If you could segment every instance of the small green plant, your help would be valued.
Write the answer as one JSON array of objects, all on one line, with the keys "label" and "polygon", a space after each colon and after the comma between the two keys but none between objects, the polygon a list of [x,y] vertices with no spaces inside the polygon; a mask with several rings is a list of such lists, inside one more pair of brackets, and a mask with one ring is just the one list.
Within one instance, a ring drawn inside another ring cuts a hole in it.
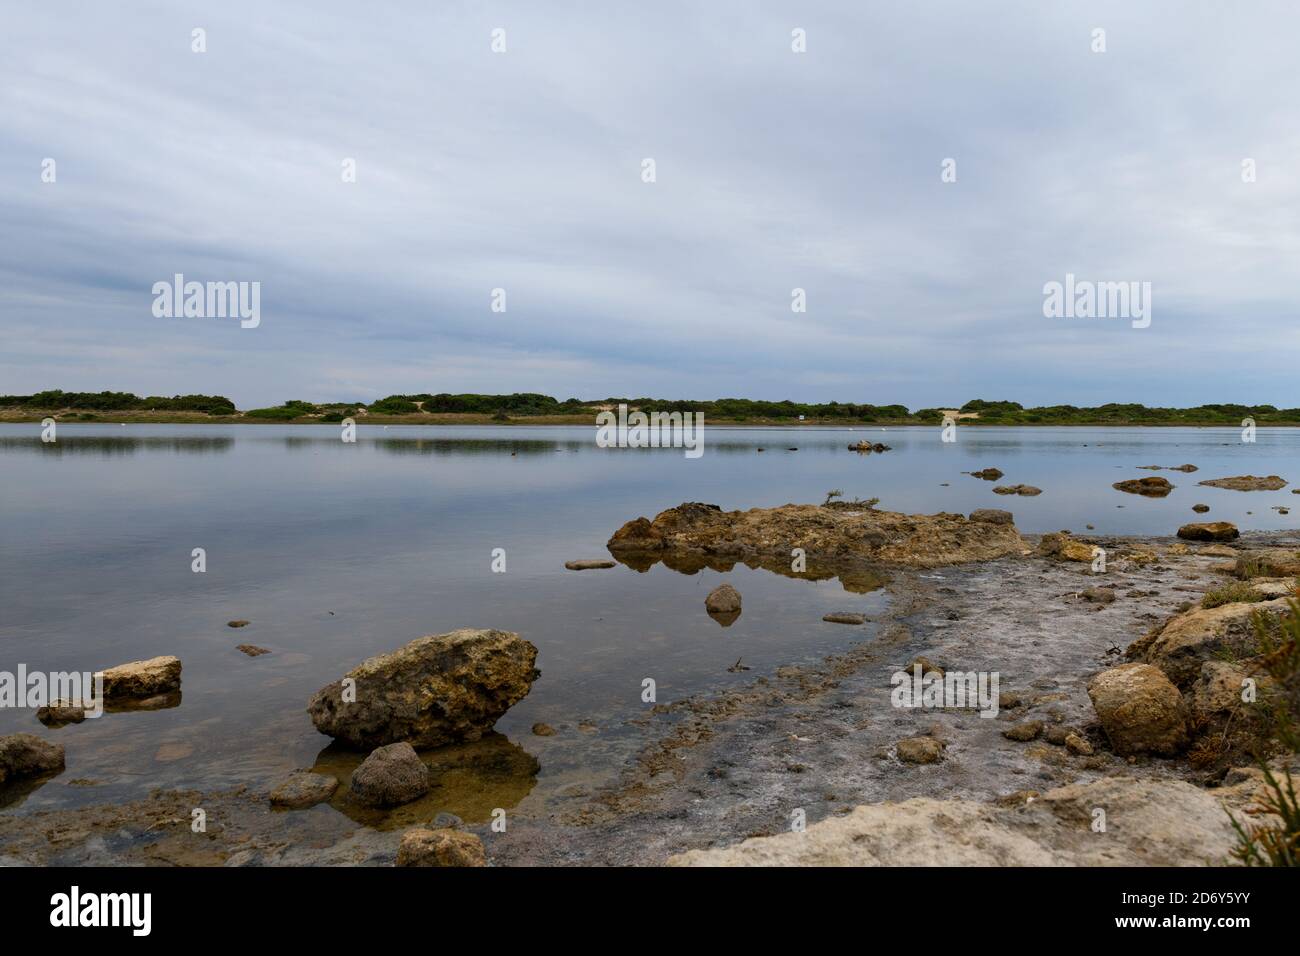
[{"label": "small green plant", "polygon": [[1280,817],[1280,825],[1260,825],[1243,824],[1230,814],[1230,818],[1238,839],[1238,845],[1231,854],[1247,866],[1276,867],[1300,867],[1300,807],[1290,773],[1285,773],[1284,782],[1275,777],[1265,763],[1263,771],[1268,791],[1261,801],[1260,812]]},{"label": "small green plant", "polygon": [[1245,603],[1258,602],[1266,599],[1266,595],[1256,590],[1244,581],[1234,581],[1219,587],[1213,588],[1204,595],[1201,603],[1203,608],[1209,609],[1232,603]]},{"label": "small green plant", "polygon": [[834,499],[842,498],[843,494],[843,491],[838,489],[834,489],[827,492],[825,501],[823,503],[823,507],[831,504]]},{"label": "small green plant", "polygon": [[[1293,754],[1300,749],[1300,731],[1297,727],[1297,716],[1300,712],[1300,600],[1288,600],[1289,612],[1274,619],[1256,611],[1252,617],[1259,652],[1254,669],[1265,672],[1275,685],[1268,698],[1270,726],[1276,740]],[[1278,822],[1264,825],[1244,824],[1229,814],[1239,842],[1232,855],[1247,866],[1293,867],[1300,865],[1300,808],[1290,770],[1283,770],[1281,779],[1273,774],[1262,753],[1256,758],[1262,770],[1267,790],[1258,812],[1275,816]]]}]

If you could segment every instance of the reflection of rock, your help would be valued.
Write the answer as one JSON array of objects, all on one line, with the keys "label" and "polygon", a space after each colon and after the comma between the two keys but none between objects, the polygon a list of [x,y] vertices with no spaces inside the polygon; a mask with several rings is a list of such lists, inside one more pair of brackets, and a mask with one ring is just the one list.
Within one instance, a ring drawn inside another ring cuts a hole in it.
[{"label": "reflection of rock", "polygon": [[431,788],[429,771],[410,744],[404,741],[376,748],[352,774],[350,785],[351,797],[367,807],[389,807],[408,803],[424,795]]},{"label": "reflection of rock", "polygon": [[1200,481],[1198,485],[1243,491],[1268,490],[1280,490],[1288,484],[1286,480],[1276,475],[1261,477],[1250,475]]},{"label": "reflection of rock", "polygon": [[303,809],[331,799],[338,787],[338,778],[310,772],[297,771],[279,783],[270,793],[270,803],[274,806],[290,809]]},{"label": "reflection of rock", "polygon": [[787,505],[776,508],[723,512],[715,505],[688,503],[662,512],[651,522],[639,517],[621,527],[608,542],[609,551],[619,560],[630,561],[648,554],[661,557],[669,566],[680,570],[691,564],[713,566],[715,561],[782,562],[788,569],[792,548],[803,548],[809,563],[856,565],[869,562],[925,567],[996,558],[1018,553],[1025,546],[1013,525],[974,521],[956,514],[908,515],[865,508]]},{"label": "reflection of rock", "polygon": [[35,735],[27,733],[17,733],[0,737],[0,784],[61,771],[64,767],[64,749],[62,745],[46,741]]},{"label": "reflection of rock", "polygon": [[712,620],[724,628],[732,626],[738,620],[741,615],[741,611],[720,612],[710,612],[708,616]]},{"label": "reflection of rock", "polygon": [[147,660],[131,662],[107,669],[103,673],[103,691],[106,703],[149,698],[178,691],[180,687],[182,666],[180,660],[173,656],[161,656]]},{"label": "reflection of rock", "polygon": [[400,867],[486,867],[486,854],[480,838],[475,835],[448,828],[433,829],[423,828],[414,828],[403,835],[398,851],[396,865]]},{"label": "reflection of rock", "polygon": [[124,699],[116,701],[105,701],[105,713],[120,713],[144,711],[154,711],[174,708],[180,706],[182,699],[182,693],[178,690],[140,699]]},{"label": "reflection of rock", "polygon": [[[426,825],[440,813],[454,814],[470,824],[488,822],[495,808],[511,809],[526,797],[535,785],[540,766],[536,758],[501,734],[490,732],[477,741],[451,745],[422,752],[420,758],[430,771],[431,788],[427,794],[409,803],[388,809],[366,807],[352,800],[346,789],[341,788],[330,803],[357,823],[383,830]],[[338,744],[330,744],[318,756],[311,772],[347,780],[362,761],[363,755]]]},{"label": "reflection of rock", "polygon": [[1152,497],[1165,497],[1176,487],[1163,477],[1154,476],[1137,479],[1131,479],[1113,483],[1112,487],[1118,490],[1129,493]]},{"label": "reflection of rock", "polygon": [[1197,503],[1192,506],[1192,510],[1197,513],[1205,513],[1210,510],[1209,506],[1202,503]]},{"label": "reflection of rock", "polygon": [[990,467],[977,471],[966,472],[966,474],[988,481],[995,481],[1003,477],[1004,473],[996,467]]},{"label": "reflection of rock", "polygon": [[[422,637],[393,652],[372,657],[335,682],[315,693],[307,708],[317,729],[356,748],[368,749],[403,740],[422,748],[477,738],[489,730],[507,710],[526,695],[540,673],[533,667],[538,649],[515,633],[487,629],[463,629],[444,634]],[[355,682],[355,695],[345,695],[345,681]]]}]

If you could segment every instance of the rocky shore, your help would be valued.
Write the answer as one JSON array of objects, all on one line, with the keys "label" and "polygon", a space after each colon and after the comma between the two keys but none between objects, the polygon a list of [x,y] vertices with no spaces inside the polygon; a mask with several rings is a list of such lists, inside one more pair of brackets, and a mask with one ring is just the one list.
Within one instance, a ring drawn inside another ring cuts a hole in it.
[{"label": "rocky shore", "polygon": [[[1280,535],[1248,535],[1231,543],[1055,534],[1022,538],[1007,511],[910,517],[845,503],[725,512],[713,505],[688,504],[629,522],[610,539],[609,550],[620,562],[659,561],[723,568],[742,562],[795,577],[868,575],[891,596],[886,616],[843,629],[863,636],[821,662],[754,674],[730,689],[662,703],[628,725],[643,741],[635,758],[612,782],[511,819],[508,830],[433,818],[421,796],[447,773],[459,746],[490,750],[506,776],[536,774],[537,761],[490,727],[536,680],[533,645],[508,631],[470,630],[425,638],[362,663],[311,699],[310,718],[348,749],[274,785],[203,793],[165,790],[129,803],[0,815],[0,863],[274,865],[782,864],[1192,865],[1228,863],[1236,837],[1228,813],[1260,824],[1261,773],[1247,756],[1268,730],[1241,698],[1242,682],[1253,680],[1268,700],[1268,680],[1257,668],[1252,613],[1280,618],[1300,572],[1300,544]],[[896,707],[890,697],[899,671],[921,675],[997,673],[996,709]],[[11,762],[51,774],[61,762],[21,741]],[[714,600],[713,614],[739,613],[739,593]],[[207,812],[207,832],[190,829],[195,806]],[[139,672],[169,676],[169,665],[143,662]],[[791,569],[794,548],[807,554],[809,571]],[[359,706],[340,707],[351,687]]]}]

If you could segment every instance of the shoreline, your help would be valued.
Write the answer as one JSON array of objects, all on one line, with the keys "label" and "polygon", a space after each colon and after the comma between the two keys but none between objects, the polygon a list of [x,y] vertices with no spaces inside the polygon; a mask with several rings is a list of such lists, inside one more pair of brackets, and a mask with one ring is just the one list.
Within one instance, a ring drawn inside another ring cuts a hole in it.
[{"label": "shoreline", "polygon": [[[181,413],[170,415],[149,414],[131,415],[91,413],[93,418],[80,418],[78,413],[0,413],[0,424],[39,424],[48,416],[62,424],[95,425],[147,424],[287,426],[338,426],[340,422],[315,419],[257,419],[240,416],[211,416]],[[360,415],[353,417],[357,425],[446,427],[459,426],[560,426],[597,427],[593,416],[526,416],[502,421],[485,414],[448,413],[413,416]],[[831,419],[809,420],[780,420],[710,421],[706,419],[705,426],[714,429],[797,429],[810,428],[845,431],[867,431],[905,428],[932,430],[942,426],[901,420],[895,421],[848,423]],[[1106,422],[1060,423],[1020,423],[1010,424],[964,419],[957,423],[959,427],[1022,429],[1068,428],[1221,429],[1240,431],[1239,425],[1221,422],[1181,423]],[[1293,424],[1258,424],[1256,430],[1300,429],[1300,421]]]},{"label": "shoreline", "polygon": [[[1103,791],[1117,806],[1126,799],[1153,807],[1138,827],[1120,817],[1102,864],[1141,861],[1154,865],[1193,865],[1209,861],[1188,853],[1198,834],[1153,844],[1153,832],[1185,832],[1186,801],[1248,800],[1238,771],[1195,768],[1185,757],[1122,757],[1107,748],[1086,690],[1091,676],[1124,660],[1123,648],[1138,643],[1153,624],[1177,614],[1223,582],[1223,555],[1164,536],[1095,536],[1088,538],[1127,556],[1151,551],[1156,561],[1123,558],[1103,577],[1118,599],[1100,606],[1081,599],[1080,589],[1101,579],[1077,563],[1051,560],[1034,550],[985,562],[896,571],[887,608],[859,641],[848,631],[844,649],[811,664],[782,666],[727,689],[708,691],[658,706],[638,725],[645,735],[634,760],[609,783],[512,818],[506,835],[481,822],[462,826],[481,838],[494,865],[661,865],[685,853],[749,853],[788,830],[790,807],[806,810],[809,829],[856,816],[862,806],[886,816],[923,797],[978,814],[1037,814],[1027,793],[1057,794],[1078,787],[1086,800]],[[0,813],[0,860],[41,864],[312,865],[391,865],[403,830],[366,826],[326,805],[290,812],[269,811],[264,787],[252,785],[204,793],[169,789],[138,799],[73,808]],[[888,707],[889,672],[921,655],[948,667],[1002,670],[1002,690],[1026,697],[993,720],[953,710],[898,711]],[[1001,732],[1027,718],[1080,729],[1096,748],[1092,756],[1076,756],[1049,742],[1010,740]],[[899,762],[893,744],[916,733],[942,741],[944,758],[928,766]],[[1055,851],[1076,853],[1073,818],[1034,821],[1034,836]],[[1233,544],[1241,552],[1298,541],[1294,533],[1250,533]],[[202,805],[219,824],[204,835],[189,833],[189,808]],[[898,865],[931,862],[924,839]]]}]

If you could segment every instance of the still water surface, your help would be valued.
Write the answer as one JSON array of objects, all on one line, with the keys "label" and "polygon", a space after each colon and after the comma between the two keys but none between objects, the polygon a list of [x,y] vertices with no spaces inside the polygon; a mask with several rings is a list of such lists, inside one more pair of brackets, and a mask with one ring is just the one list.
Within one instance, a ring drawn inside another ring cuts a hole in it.
[{"label": "still water surface", "polygon": [[[59,425],[57,444],[42,444],[38,425],[0,425],[0,670],[95,670],[132,660],[173,653],[185,664],[181,706],[147,713],[117,714],[56,730],[43,729],[30,711],[0,709],[0,734],[28,730],[66,744],[68,770],[21,800],[23,809],[138,797],[157,786],[267,785],[286,770],[320,763],[346,771],[348,759],[328,750],[303,710],[311,693],[370,655],[395,648],[418,636],[466,626],[514,629],[539,647],[540,681],[497,726],[503,736],[487,763],[539,757],[525,784],[466,803],[481,778],[468,771],[451,810],[479,818],[501,798],[525,810],[562,787],[593,782],[615,772],[636,741],[643,678],[655,679],[660,703],[751,679],[785,664],[815,661],[874,631],[822,623],[822,614],[841,609],[879,615],[886,596],[745,568],[685,575],[664,568],[569,572],[564,560],[607,557],[603,543],[624,521],[692,500],[732,509],[821,501],[829,489],[880,500],[879,508],[917,513],[1007,507],[1026,534],[1094,525],[1098,534],[1172,534],[1199,501],[1245,530],[1297,528],[1299,495],[1195,487],[1197,480],[1249,473],[1300,479],[1300,430],[1260,429],[1256,443],[1243,445],[1239,429],[964,428],[946,445],[936,429],[707,429],[703,458],[688,460],[680,450],[599,449],[591,427],[360,427],[356,444],[341,443],[338,426]],[[704,595],[725,579],[744,594],[744,614],[725,630],[703,613]],[[1114,492],[1112,481],[1162,473],[1178,487],[1163,501]],[[1044,489],[1038,498],[998,497],[991,484],[961,473],[991,466],[1004,470],[1003,484],[1027,483]],[[892,445],[889,453],[859,456],[845,447],[862,437]],[[1137,470],[1139,465],[1199,465],[1195,474]],[[531,736],[535,721],[562,728],[555,739]],[[192,549],[206,549],[207,572],[191,572]],[[234,649],[247,641],[273,653],[250,659]],[[506,550],[506,574],[490,571],[494,548]],[[239,631],[225,626],[233,618],[253,622]],[[750,673],[727,672],[742,657]]]}]

